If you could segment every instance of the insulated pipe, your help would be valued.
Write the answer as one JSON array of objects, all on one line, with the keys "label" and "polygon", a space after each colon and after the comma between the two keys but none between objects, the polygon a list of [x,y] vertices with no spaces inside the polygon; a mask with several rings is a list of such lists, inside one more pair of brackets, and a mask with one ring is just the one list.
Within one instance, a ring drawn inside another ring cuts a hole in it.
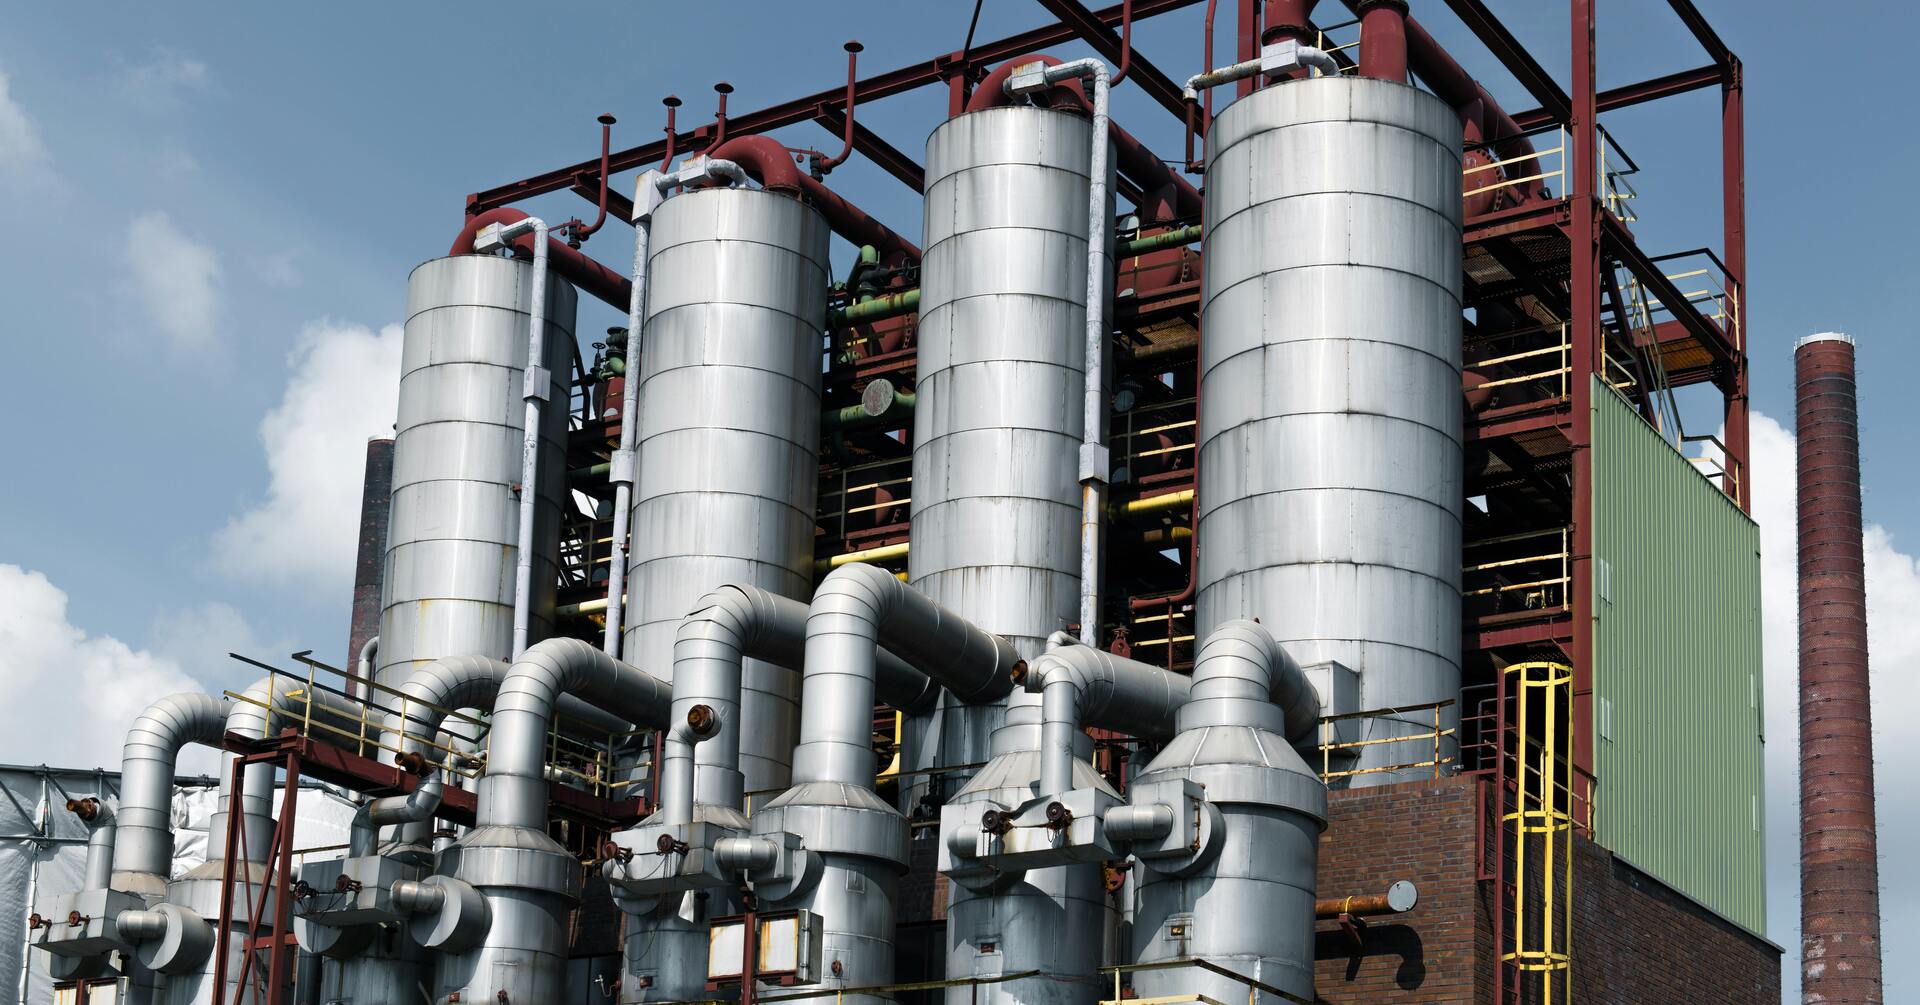
[{"label": "insulated pipe", "polygon": [[794,754],[793,775],[796,786],[810,782],[831,782],[870,788],[874,769],[871,735],[877,656],[882,644],[944,687],[962,702],[973,704],[997,700],[1012,690],[1014,669],[1022,663],[1008,641],[981,630],[879,568],[854,562],[828,573],[809,606],[804,661],[801,741]]},{"label": "insulated pipe", "polygon": [[371,855],[376,851],[378,830],[381,826],[423,822],[431,819],[442,801],[443,787],[441,780],[429,778],[421,781],[410,793],[372,800],[359,807],[350,821],[349,857],[362,857]]},{"label": "insulated pipe", "polygon": [[[363,687],[371,699],[374,691],[372,683],[374,679],[375,667],[374,661],[378,651],[380,638],[377,634],[368,638],[359,650],[356,667],[357,675],[364,679]],[[350,686],[347,690],[350,695],[355,691]]]},{"label": "insulated pipe", "polygon": [[[1230,620],[1219,625],[1208,636],[1195,657],[1190,696],[1181,713],[1182,729],[1192,727],[1187,715],[1205,715],[1208,720],[1240,725],[1261,725],[1232,710],[1249,702],[1272,705],[1281,714],[1282,724],[1272,727],[1296,747],[1314,740],[1320,713],[1319,696],[1294,658],[1255,620]],[[1225,713],[1216,718],[1208,709],[1209,703],[1231,703],[1218,706]]]},{"label": "insulated pipe", "polygon": [[477,789],[477,824],[542,830],[546,822],[547,783],[544,776],[545,740],[559,697],[573,693],[636,725],[658,727],[667,722],[672,696],[668,685],[639,669],[614,659],[587,643],[571,638],[552,638],[528,648],[512,666],[495,699],[487,769]]},{"label": "insulated pipe", "polygon": [[1015,71],[1005,84],[1009,96],[1034,92],[1067,80],[1084,79],[1092,81],[1092,141],[1089,175],[1084,353],[1083,436],[1078,474],[1082,490],[1080,640],[1089,647],[1097,644],[1100,619],[1100,576],[1108,469],[1104,435],[1107,401],[1104,372],[1107,343],[1107,300],[1112,287],[1109,275],[1109,244],[1108,143],[1102,141],[1110,132],[1108,67],[1097,59],[1084,59],[1049,66],[1038,74],[1037,86],[1023,81],[1026,71]]},{"label": "insulated pipe", "polygon": [[1031,663],[1023,676],[1027,690],[1042,693],[1041,795],[1056,795],[1072,789],[1072,768],[1082,728],[1089,725],[1118,730],[1143,739],[1169,739],[1175,732],[1177,710],[1187,701],[1192,683],[1188,677],[1088,646],[1067,644],[1054,647]]},{"label": "insulated pipe", "polygon": [[711,157],[735,162],[760,181],[763,188],[795,194],[822,214],[834,231],[857,245],[873,245],[885,258],[919,260],[921,253],[918,247],[851,204],[820,182],[800,172],[787,148],[772,137],[760,135],[735,137],[711,151]]},{"label": "insulated pipe", "polygon": [[529,216],[510,224],[499,224],[491,240],[504,244],[530,229],[533,234],[533,267],[526,375],[523,381],[524,406],[521,482],[519,493],[517,555],[513,609],[513,654],[517,659],[529,644],[537,492],[542,412],[548,393],[549,376],[541,361],[545,359],[545,307],[549,244],[548,227],[542,219]]},{"label": "insulated pipe", "polygon": [[[676,731],[699,707],[709,709],[715,730],[690,754],[698,770],[693,774],[688,806],[695,802],[740,809],[744,807],[744,778],[740,769],[742,675],[743,659],[754,659],[792,669],[802,668],[807,644],[809,607],[800,602],[748,584],[731,584],[703,596],[678,629],[674,646],[672,722]],[[910,712],[931,707],[939,687],[925,674],[888,650],[877,653],[875,688],[881,702]],[[673,786],[662,780],[668,799],[678,799]]]},{"label": "insulated pipe", "polygon": [[218,747],[226,727],[227,703],[205,693],[185,692],[163,697],[148,707],[135,721],[125,737],[121,773],[121,798],[117,818],[117,833],[112,862],[116,885],[137,893],[157,895],[162,892],[171,870],[173,849],[171,802],[179,750],[189,742]]},{"label": "insulated pipe", "polygon": [[112,808],[98,798],[91,796],[67,801],[66,807],[83,822],[88,831],[88,837],[82,890],[107,890],[111,884],[116,831],[116,817]]},{"label": "insulated pipe", "polygon": [[[626,307],[631,295],[629,279],[560,241],[549,239],[546,243],[548,259],[553,270],[582,290],[618,309]],[[513,224],[528,219],[528,214],[516,209],[502,207],[470,217],[454,240],[449,255],[475,254],[474,239],[483,228],[495,224]],[[534,258],[533,237],[527,233],[521,233],[511,242],[517,252]]]}]

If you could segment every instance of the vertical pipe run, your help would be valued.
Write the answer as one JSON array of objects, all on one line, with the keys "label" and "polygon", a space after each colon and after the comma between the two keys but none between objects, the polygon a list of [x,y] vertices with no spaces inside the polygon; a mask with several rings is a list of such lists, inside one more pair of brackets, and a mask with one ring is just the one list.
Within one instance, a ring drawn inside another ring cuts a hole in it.
[{"label": "vertical pipe run", "polygon": [[534,254],[526,372],[522,392],[525,403],[519,507],[516,576],[514,590],[512,655],[516,660],[528,647],[531,620],[533,561],[542,411],[548,392],[548,375],[543,365],[548,239],[548,226],[538,217],[529,217],[504,229],[503,233],[531,228],[534,232]]},{"label": "vertical pipe run", "polygon": [[1801,339],[1795,350],[1798,471],[1798,556],[1800,704],[1802,997],[1810,1003],[1880,1003],[1883,999],[1873,762],[1854,342],[1848,335],[1827,332]]}]

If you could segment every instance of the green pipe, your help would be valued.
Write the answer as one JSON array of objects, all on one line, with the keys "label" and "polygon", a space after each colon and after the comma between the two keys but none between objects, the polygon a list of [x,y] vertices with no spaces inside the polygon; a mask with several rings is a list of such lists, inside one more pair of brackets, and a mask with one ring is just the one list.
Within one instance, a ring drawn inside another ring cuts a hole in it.
[{"label": "green pipe", "polygon": [[1190,244],[1201,239],[1203,230],[1202,225],[1193,225],[1177,229],[1124,242],[1119,245],[1118,253],[1121,258],[1162,249]]},{"label": "green pipe", "polygon": [[920,289],[912,289],[863,300],[845,307],[830,309],[827,318],[827,327],[835,329],[902,316],[917,311],[920,301]]},{"label": "green pipe", "polygon": [[884,378],[876,378],[865,387],[860,404],[824,411],[822,417],[823,427],[830,430],[869,427],[911,416],[916,400],[915,393],[897,390],[892,383]]}]

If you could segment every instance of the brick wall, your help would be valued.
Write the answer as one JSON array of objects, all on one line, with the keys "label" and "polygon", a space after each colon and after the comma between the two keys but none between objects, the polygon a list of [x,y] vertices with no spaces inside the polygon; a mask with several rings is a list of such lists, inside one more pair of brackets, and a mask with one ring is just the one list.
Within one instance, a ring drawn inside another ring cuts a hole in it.
[{"label": "brick wall", "polygon": [[[1458,778],[1331,793],[1330,822],[1322,841],[1319,874],[1321,898],[1383,891],[1394,880],[1409,879],[1419,887],[1419,905],[1408,914],[1372,920],[1358,942],[1335,922],[1319,922],[1316,944],[1316,990],[1327,1004],[1451,1003],[1492,1004],[1494,884],[1478,882],[1476,813],[1489,813],[1477,798],[1477,778]],[[1583,838],[1574,840],[1573,965],[1576,1005],[1621,1005],[1654,1001],[1770,1005],[1780,1002],[1779,951]]]}]

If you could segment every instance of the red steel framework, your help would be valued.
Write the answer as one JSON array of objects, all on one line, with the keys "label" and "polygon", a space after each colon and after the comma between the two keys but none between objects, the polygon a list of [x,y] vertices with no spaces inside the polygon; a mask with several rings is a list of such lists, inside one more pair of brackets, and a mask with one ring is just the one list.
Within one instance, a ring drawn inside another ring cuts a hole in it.
[{"label": "red steel framework", "polygon": [[[1481,722],[1477,764],[1493,821],[1510,809],[1513,761],[1529,738],[1510,736],[1514,716],[1500,666],[1542,658],[1572,666],[1573,722],[1592,722],[1592,396],[1596,376],[1607,379],[1620,358],[1657,362],[1664,386],[1712,384],[1724,400],[1724,492],[1749,507],[1745,282],[1744,130],[1741,65],[1690,0],[1667,2],[1709,61],[1604,91],[1596,86],[1595,0],[1568,0],[1572,67],[1564,89],[1480,0],[1445,0],[1451,10],[1538,105],[1510,115],[1411,17],[1405,25],[1410,74],[1461,109],[1482,160],[1534,149],[1533,138],[1564,132],[1563,192],[1517,190],[1468,215],[1464,235],[1468,301],[1491,312],[1558,323],[1561,353],[1562,393],[1514,401],[1482,398],[1467,427],[1468,449],[1491,460],[1472,490],[1513,499],[1513,509],[1468,532],[1469,547],[1501,542],[1501,521],[1521,521],[1530,535],[1561,534],[1560,573],[1537,606],[1469,611],[1461,629],[1468,667],[1467,722]],[[1178,243],[1120,257],[1117,367],[1158,425],[1117,420],[1110,443],[1140,443],[1141,475],[1115,493],[1116,520],[1139,519],[1138,534],[1116,534],[1108,565],[1114,647],[1171,667],[1185,666],[1191,653],[1177,626],[1191,608],[1195,409],[1200,255]],[[916,192],[924,182],[920,164],[855,119],[855,105],[938,84],[947,87],[949,113],[958,113],[991,66],[1077,40],[1127,71],[1126,80],[1195,131],[1174,79],[1130,46],[1132,24],[1200,4],[1201,0],[1137,0],[1093,10],[1076,0],[1036,0],[1055,22],[855,80],[813,93],[753,111],[726,113],[689,130],[674,127],[671,106],[665,137],[468,195],[467,221],[539,195],[567,189],[625,221],[633,207],[608,176],[653,166],[681,152],[812,120]],[[1716,86],[1720,89],[1722,227],[1719,256],[1703,249],[1653,257],[1642,250],[1608,191],[1602,113]],[[854,557],[897,564],[909,546],[905,499],[909,489],[905,424],[895,414],[824,436],[818,567]],[[916,355],[914,314],[902,310],[837,331],[827,379],[827,404],[853,404],[877,377],[910,389]],[[621,369],[605,357],[576,363],[582,417],[567,463],[583,492],[600,493],[620,417],[593,403],[617,401]],[[411,778],[392,766],[291,737],[257,746],[230,737],[230,749],[302,772],[370,793],[406,791]],[[1198,222],[1158,160],[1148,155],[1121,164],[1120,194],[1141,209],[1143,238]],[[1238,0],[1230,17],[1239,61],[1256,56],[1263,32],[1321,36],[1311,0]],[[562,611],[586,618],[605,589],[593,573],[610,530],[605,522],[568,528],[580,569],[562,586]],[[1695,309],[1661,266],[1679,255],[1702,255],[1718,268],[1728,309],[1715,316]],[[917,262],[887,261],[863,279],[858,268],[835,303],[899,295],[918,284]],[[638,801],[616,805],[555,785],[555,813],[611,827],[638,817]],[[1592,729],[1577,728],[1573,747],[1576,813],[1590,829],[1594,795]],[[1623,283],[1669,307],[1665,320],[1632,325]],[[1515,976],[1496,963],[1492,977],[1496,1002],[1524,1000]],[[1508,861],[1482,847],[1485,880],[1511,892]],[[1651,419],[1655,386],[1642,369],[1628,393]],[[450,787],[444,804],[456,816],[471,811],[472,793]],[[284,946],[283,910],[253,945]],[[1506,338],[1484,314],[1468,340]],[[1356,17],[1377,2],[1341,0]],[[605,271],[576,250],[582,269]],[[582,620],[573,625],[583,636],[599,634]]]}]

